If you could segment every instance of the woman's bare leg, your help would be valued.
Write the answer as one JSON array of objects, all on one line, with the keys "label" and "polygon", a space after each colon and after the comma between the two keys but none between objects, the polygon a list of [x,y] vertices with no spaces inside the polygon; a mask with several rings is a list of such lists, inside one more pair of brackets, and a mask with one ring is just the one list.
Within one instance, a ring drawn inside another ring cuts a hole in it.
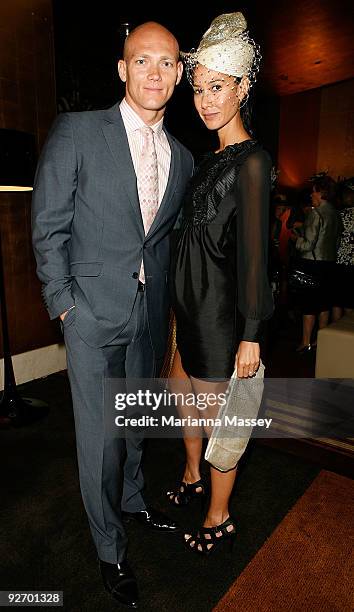
[{"label": "woman's bare leg", "polygon": [[236,468],[227,472],[220,472],[211,466],[211,496],[210,503],[204,523],[204,527],[210,527],[222,524],[229,516],[229,501],[234,485],[236,477]]},{"label": "woman's bare leg", "polygon": [[[202,527],[213,527],[223,524],[229,517],[229,501],[236,477],[236,468],[227,472],[221,472],[211,466],[211,497],[208,510]],[[212,398],[226,392],[229,381],[218,382],[206,381],[191,377],[192,386],[195,394],[206,398],[208,393]],[[206,418],[216,418],[221,405],[208,405],[204,412]],[[196,540],[191,540],[188,545],[192,548],[196,545],[201,552],[202,548],[201,543],[196,543]],[[231,523],[226,529],[231,532],[234,532],[235,526]],[[212,428],[205,428],[209,438],[212,432]],[[186,533],[184,537],[187,542],[191,536],[191,534]],[[223,532],[215,533],[216,537],[222,537]],[[210,534],[204,534],[206,540],[211,538]],[[214,544],[207,544],[208,549]]]},{"label": "woman's bare leg", "polygon": [[[182,480],[188,484],[196,482],[201,479],[200,472],[200,463],[202,451],[203,433],[201,429],[197,430],[193,428],[195,436],[188,435],[188,431],[185,432],[184,442],[186,453],[186,465]],[[169,384],[169,388],[171,392],[184,393],[193,392],[192,386],[189,378],[182,366],[180,353],[176,350],[173,363],[171,370]],[[178,404],[177,409],[179,414],[182,418],[189,415],[195,419],[199,416],[198,410],[193,406],[185,406],[182,404]],[[203,490],[200,487],[200,492]]]},{"label": "woman's bare leg", "polygon": [[[324,311],[320,312],[319,317],[319,329],[323,329],[324,328],[328,325],[329,319],[329,309],[328,311]],[[317,336],[316,338],[312,344],[312,346],[317,346]],[[333,314],[335,309],[333,307]]]},{"label": "woman's bare leg", "polygon": [[329,310],[325,311],[320,312],[319,319],[319,329],[322,329],[328,325],[329,319]]},{"label": "woman's bare leg", "polygon": [[299,350],[304,347],[309,345],[311,342],[311,337],[315,322],[316,317],[314,316],[316,315],[309,315],[305,314],[304,316],[303,314],[303,333],[302,342],[299,348],[297,349]]},{"label": "woman's bare leg", "polygon": [[[210,527],[222,524],[229,516],[229,508],[228,506],[231,493],[235,482],[236,474],[236,468],[227,472],[221,472],[211,466],[211,497],[209,506],[203,526]],[[208,381],[204,381],[191,377],[193,389],[195,394],[201,394],[205,395],[210,394],[210,398],[226,393],[229,381],[216,382]],[[220,407],[219,403],[216,405],[209,405],[205,410],[205,417],[210,418],[216,418]],[[208,436],[212,434],[212,428],[205,428]],[[229,529],[232,530],[232,525]]]}]

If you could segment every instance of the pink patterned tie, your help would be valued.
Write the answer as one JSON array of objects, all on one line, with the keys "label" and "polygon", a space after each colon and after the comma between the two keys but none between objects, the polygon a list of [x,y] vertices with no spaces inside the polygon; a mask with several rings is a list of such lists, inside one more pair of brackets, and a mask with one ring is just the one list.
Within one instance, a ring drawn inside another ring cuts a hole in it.
[{"label": "pink patterned tie", "polygon": [[[154,133],[151,127],[145,126],[141,129],[144,139],[143,146],[139,165],[137,173],[137,186],[139,198],[142,217],[146,236],[155,218],[159,205],[158,176],[158,167],[156,151],[154,141]],[[139,278],[141,282],[145,282],[144,268],[142,263]]]}]

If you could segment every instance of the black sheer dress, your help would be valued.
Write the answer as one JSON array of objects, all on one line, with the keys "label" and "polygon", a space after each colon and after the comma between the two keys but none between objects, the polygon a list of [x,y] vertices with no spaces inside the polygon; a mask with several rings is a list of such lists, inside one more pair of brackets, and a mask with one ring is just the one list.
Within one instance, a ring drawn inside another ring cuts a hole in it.
[{"label": "black sheer dress", "polygon": [[259,342],[262,336],[263,322],[271,316],[273,311],[273,301],[267,273],[270,176],[271,162],[269,156],[255,140],[248,140],[241,143],[228,146],[219,153],[211,153],[205,156],[192,178],[185,197],[180,227],[176,232],[171,259],[171,283],[172,305],[176,316],[177,330],[177,344],[185,371],[196,378],[229,378],[233,372],[236,352],[240,340]]}]

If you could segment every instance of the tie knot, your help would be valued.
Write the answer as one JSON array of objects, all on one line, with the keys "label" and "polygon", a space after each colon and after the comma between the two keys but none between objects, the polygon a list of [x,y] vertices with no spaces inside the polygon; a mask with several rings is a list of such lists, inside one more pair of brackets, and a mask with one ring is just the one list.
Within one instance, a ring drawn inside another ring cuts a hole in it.
[{"label": "tie knot", "polygon": [[154,136],[154,132],[150,126],[144,126],[141,130],[143,137],[142,149],[141,153],[144,157],[149,156],[147,157],[152,157],[155,162],[156,156],[156,152]]},{"label": "tie knot", "polygon": [[141,128],[143,136],[146,138],[152,139],[154,134],[154,132],[152,128],[148,126],[145,126]]}]

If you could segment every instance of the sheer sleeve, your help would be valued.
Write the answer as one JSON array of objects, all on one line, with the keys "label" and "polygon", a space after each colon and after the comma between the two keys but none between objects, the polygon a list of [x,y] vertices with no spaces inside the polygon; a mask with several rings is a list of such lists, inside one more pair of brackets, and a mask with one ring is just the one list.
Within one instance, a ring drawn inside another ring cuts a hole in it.
[{"label": "sheer sleeve", "polygon": [[273,312],[273,299],[267,272],[268,251],[269,211],[270,178],[271,162],[269,156],[265,151],[258,151],[249,156],[241,168],[238,183],[238,199],[239,203],[237,221],[237,306],[245,320],[244,330],[240,340],[259,342],[262,337],[265,320],[270,318]]}]

